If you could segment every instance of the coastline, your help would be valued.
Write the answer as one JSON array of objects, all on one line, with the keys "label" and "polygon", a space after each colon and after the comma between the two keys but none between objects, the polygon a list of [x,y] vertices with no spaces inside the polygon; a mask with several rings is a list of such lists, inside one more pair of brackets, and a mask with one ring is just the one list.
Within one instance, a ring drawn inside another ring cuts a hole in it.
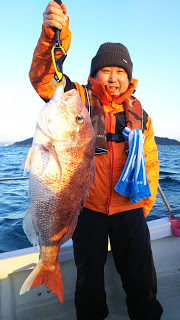
[{"label": "coastline", "polygon": [[[165,137],[161,137],[155,136],[155,139],[157,146],[180,146],[180,141],[176,140],[177,139],[172,139]],[[32,145],[33,137],[20,141],[15,142],[11,144],[9,144],[6,142],[0,142],[0,147],[31,147]]]}]

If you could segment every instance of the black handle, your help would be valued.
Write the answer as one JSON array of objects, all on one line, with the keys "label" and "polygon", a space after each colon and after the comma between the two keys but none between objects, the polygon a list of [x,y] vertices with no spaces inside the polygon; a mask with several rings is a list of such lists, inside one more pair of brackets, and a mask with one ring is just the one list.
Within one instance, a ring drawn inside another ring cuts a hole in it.
[{"label": "black handle", "polygon": [[[57,4],[61,5],[62,3],[62,1],[60,0],[54,0]],[[54,27],[54,31],[57,31],[59,29],[55,28]]]},{"label": "black handle", "polygon": [[[62,30],[58,30],[58,29],[54,27],[53,30],[54,28],[55,34],[55,42],[58,46],[59,42],[61,45],[60,36],[60,31]],[[60,5],[62,4],[62,1],[60,0],[53,0]]]},{"label": "black handle", "polygon": [[53,0],[60,5],[62,4],[62,1],[60,0]]},{"label": "black handle", "polygon": [[[52,49],[52,54],[53,64],[55,69],[54,76],[54,81],[55,79],[58,83],[62,81],[63,81],[63,75],[62,66],[64,61],[66,57],[66,52],[62,47],[62,43],[60,37],[61,29],[58,29],[54,27],[55,35],[54,45]],[[58,59],[56,59],[56,51],[60,51],[59,50],[61,51],[61,57]],[[60,5],[62,4],[61,0],[53,0]]]}]

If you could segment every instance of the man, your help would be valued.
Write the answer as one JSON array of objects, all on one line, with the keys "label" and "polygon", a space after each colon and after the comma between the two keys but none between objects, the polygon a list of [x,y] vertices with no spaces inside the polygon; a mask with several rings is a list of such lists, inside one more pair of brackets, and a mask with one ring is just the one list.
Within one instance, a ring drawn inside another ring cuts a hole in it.
[{"label": "man", "polygon": [[[77,268],[77,281],[75,297],[75,302],[77,314],[77,320],[98,320],[105,319],[108,314],[104,284],[104,267],[107,257],[108,235],[110,239],[112,252],[116,268],[121,277],[123,286],[126,293],[126,301],[130,320],[159,320],[162,313],[162,308],[156,298],[156,275],[152,255],[148,228],[145,219],[152,207],[156,196],[158,184],[159,167],[157,147],[155,143],[151,119],[142,108],[139,101],[132,95],[137,85],[137,80],[132,78],[132,69],[133,65],[127,48],[120,43],[106,43],[101,45],[91,64],[90,74],[87,86],[81,86],[64,75],[65,84],[65,91],[75,88],[79,93],[82,100],[89,109],[96,136],[96,149],[95,153],[96,175],[95,181],[81,213],[73,237],[74,255]],[[54,69],[51,56],[51,50],[54,40],[54,34],[53,27],[62,29],[61,34],[62,45],[67,52],[70,45],[71,34],[68,28],[67,10],[64,4],[60,6],[51,0],[44,13],[44,22],[41,35],[34,53],[30,74],[31,83],[40,96],[47,102],[55,92],[51,84],[54,74]],[[143,131],[145,139],[143,146],[148,180],[151,196],[132,203],[129,197],[122,196],[114,189],[121,175],[127,160],[127,144],[121,132],[126,125],[132,130],[137,128]]]}]

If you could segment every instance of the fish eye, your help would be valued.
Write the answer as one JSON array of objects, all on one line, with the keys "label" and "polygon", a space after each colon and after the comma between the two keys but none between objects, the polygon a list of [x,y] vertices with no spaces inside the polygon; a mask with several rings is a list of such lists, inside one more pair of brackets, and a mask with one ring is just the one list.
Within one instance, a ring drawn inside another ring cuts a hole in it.
[{"label": "fish eye", "polygon": [[76,118],[76,121],[80,124],[84,122],[84,118],[80,115],[79,114]]}]

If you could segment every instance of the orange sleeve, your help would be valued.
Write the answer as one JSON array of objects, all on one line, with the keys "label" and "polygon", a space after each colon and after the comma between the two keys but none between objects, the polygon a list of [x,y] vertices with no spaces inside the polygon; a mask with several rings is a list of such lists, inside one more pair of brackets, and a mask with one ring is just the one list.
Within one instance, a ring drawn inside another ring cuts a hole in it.
[{"label": "orange sleeve", "polygon": [[76,89],[79,94],[81,98],[83,103],[86,105],[86,100],[85,96],[86,96],[84,87],[81,85],[78,84],[80,83],[75,82],[74,83],[76,87]]},{"label": "orange sleeve", "polygon": [[147,130],[144,131],[145,138],[144,145],[144,151],[146,167],[147,175],[148,180],[151,193],[151,197],[144,199],[144,206],[143,208],[144,214],[146,217],[152,208],[156,198],[158,186],[159,176],[159,168],[158,153],[157,146],[155,142],[154,133],[151,120],[148,116]]},{"label": "orange sleeve", "polygon": [[[54,90],[51,83],[54,76],[54,68],[52,60],[51,52],[54,42],[54,37],[55,33],[51,28],[47,28],[43,23],[42,27],[42,31],[36,47],[34,51],[32,62],[30,69],[29,75],[31,83],[34,88],[37,92],[43,99],[48,100],[53,96]],[[69,29],[69,20],[63,28],[61,32],[61,36],[62,46],[67,52],[70,46],[71,38],[71,33]]]}]

